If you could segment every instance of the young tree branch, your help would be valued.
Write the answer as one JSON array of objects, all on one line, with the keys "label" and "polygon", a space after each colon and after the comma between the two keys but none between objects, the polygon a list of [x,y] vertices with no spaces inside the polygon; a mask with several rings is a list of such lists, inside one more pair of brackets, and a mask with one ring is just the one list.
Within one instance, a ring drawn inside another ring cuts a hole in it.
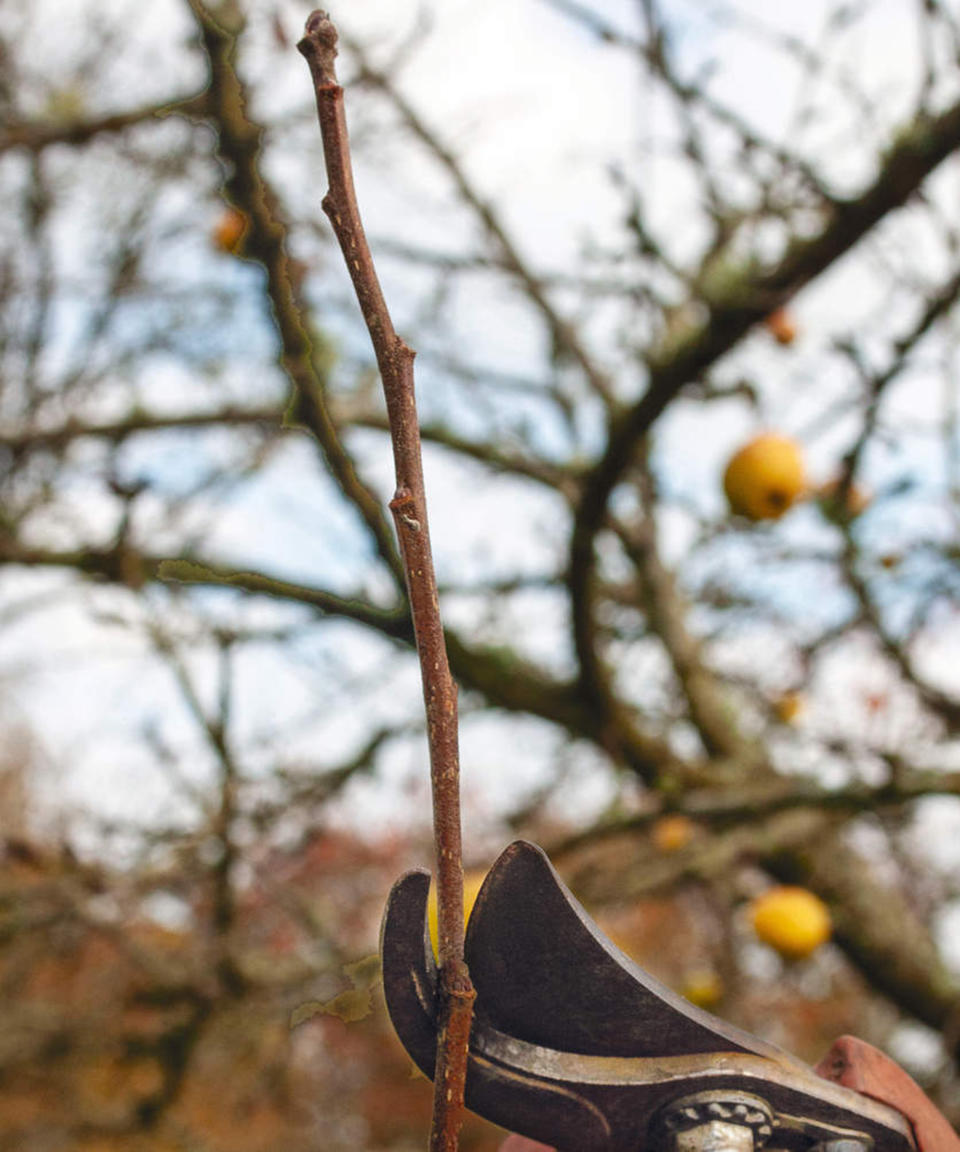
[{"label": "young tree branch", "polygon": [[441,999],[430,1152],[456,1152],[462,1120],[470,1026],[475,995],[463,957],[464,934],[456,687],[451,676],[445,647],[429,534],[413,376],[413,352],[395,332],[365,236],[356,199],[341,88],[335,74],[337,31],[325,12],[315,11],[307,20],[305,35],[297,46],[308,62],[314,84],[329,184],[323,205],[339,241],[375,351],[387,405],[396,473],[396,492],[390,505],[399,537],[423,682],[431,766],[438,895],[438,945],[441,980]]}]

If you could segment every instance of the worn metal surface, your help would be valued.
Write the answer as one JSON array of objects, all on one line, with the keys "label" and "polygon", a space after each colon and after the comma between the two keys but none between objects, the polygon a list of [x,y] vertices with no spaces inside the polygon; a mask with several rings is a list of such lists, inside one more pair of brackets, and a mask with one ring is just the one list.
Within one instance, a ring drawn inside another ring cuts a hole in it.
[{"label": "worn metal surface", "polygon": [[759,1152],[774,1134],[774,1119],[772,1110],[764,1100],[747,1092],[727,1091],[713,1091],[682,1097],[673,1101],[653,1117],[647,1133],[649,1143],[665,1152]]},{"label": "worn metal surface", "polygon": [[[468,1107],[505,1127],[567,1152],[660,1152],[664,1142],[656,1130],[657,1116],[678,1099],[705,1092],[748,1092],[771,1109],[774,1129],[766,1152],[811,1152],[816,1144],[862,1139],[877,1152],[914,1152],[909,1126],[897,1111],[819,1078],[802,1062],[687,1003],[625,957],[604,936],[560,880],[540,848],[520,841],[507,848],[489,873],[472,912],[466,939],[466,957],[478,995],[471,1041],[467,1089]],[[436,1048],[436,968],[425,925],[429,874],[412,871],[397,881],[388,901],[381,936],[385,996],[399,1038],[422,1071],[432,1077]]]}]

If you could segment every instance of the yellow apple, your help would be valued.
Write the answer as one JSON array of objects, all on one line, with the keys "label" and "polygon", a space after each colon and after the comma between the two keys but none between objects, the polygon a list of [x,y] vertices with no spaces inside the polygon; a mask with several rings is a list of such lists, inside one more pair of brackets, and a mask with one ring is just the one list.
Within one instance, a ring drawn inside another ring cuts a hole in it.
[{"label": "yellow apple", "polygon": [[799,717],[805,707],[805,698],[800,692],[790,692],[782,695],[773,702],[773,710],[778,720],[785,724],[793,724]]},{"label": "yellow apple", "polygon": [[[463,901],[464,925],[468,923],[470,914],[474,905],[486,875],[483,870],[469,870],[464,875]],[[435,959],[438,959],[438,904],[435,881],[429,891],[427,916],[429,933]]]},{"label": "yellow apple", "polygon": [[753,929],[758,938],[786,958],[797,959],[807,957],[830,938],[832,931],[831,917],[828,908],[820,898],[805,888],[794,886],[777,886],[763,893],[750,904],[750,915]]},{"label": "yellow apple", "polygon": [[859,484],[853,483],[848,486],[842,505],[839,494],[842,480],[838,477],[818,487],[816,491],[816,498],[822,513],[829,519],[839,524],[847,523],[863,513],[871,502],[871,494]]},{"label": "yellow apple", "polygon": [[774,433],[765,433],[755,438],[738,450],[728,462],[723,477],[723,487],[732,512],[754,521],[779,519],[806,491],[805,469],[801,449],[795,441],[785,436]]},{"label": "yellow apple", "polygon": [[719,975],[710,968],[692,970],[685,975],[681,990],[681,994],[691,1003],[699,1007],[708,1008],[713,1007],[722,997],[724,993],[724,985]]}]

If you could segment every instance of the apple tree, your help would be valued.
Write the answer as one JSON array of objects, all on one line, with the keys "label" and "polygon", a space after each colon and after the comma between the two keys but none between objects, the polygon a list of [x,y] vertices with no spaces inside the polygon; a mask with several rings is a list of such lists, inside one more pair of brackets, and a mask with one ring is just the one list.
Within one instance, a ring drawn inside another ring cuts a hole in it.
[{"label": "apple tree", "polygon": [[[417,353],[418,400],[448,656],[461,696],[466,864],[482,869],[515,834],[538,840],[623,949],[694,1000],[812,1059],[839,1030],[884,1044],[958,1115],[957,793],[960,402],[958,391],[960,17],[946,1],[823,0],[762,13],[746,0],[494,0],[482,6],[369,3],[336,12],[359,198],[397,327]],[[0,3],[0,652],[5,752],[3,995],[29,1042],[0,1053],[0,1128],[62,1147],[276,1147],[310,1147],[319,1119],[307,1102],[326,1083],[330,1148],[408,1149],[422,1115],[391,1129],[375,1087],[424,1092],[385,1069],[375,973],[363,967],[391,875],[426,856],[424,718],[402,568],[389,512],[390,452],[375,366],[320,200],[327,185],[311,93],[295,44],[307,12],[291,0],[166,0],[152,4]],[[829,926],[810,948],[777,944],[797,926],[786,906],[761,930],[755,901],[780,884],[804,890]],[[53,1115],[29,1088],[52,1068],[83,1105]],[[217,1089],[238,1067],[247,1079],[236,1100]],[[496,1146],[478,1126],[463,1147]],[[51,995],[72,974],[83,994]],[[124,1107],[103,1105],[122,1080]]]}]

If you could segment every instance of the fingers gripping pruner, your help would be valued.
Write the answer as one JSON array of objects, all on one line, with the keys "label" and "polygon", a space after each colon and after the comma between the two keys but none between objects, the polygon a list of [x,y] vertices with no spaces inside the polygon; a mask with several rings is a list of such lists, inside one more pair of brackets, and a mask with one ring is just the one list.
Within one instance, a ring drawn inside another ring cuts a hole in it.
[{"label": "fingers gripping pruner", "polygon": [[[466,1089],[467,1106],[498,1124],[566,1152],[839,1152],[916,1152],[909,1125],[898,1111],[820,1078],[795,1058],[687,1003],[630,961],[607,940],[562,882],[539,847],[520,841],[506,848],[488,875],[471,914],[466,939],[466,958],[477,993]],[[430,874],[415,870],[398,879],[388,900],[381,941],[385,995],[392,1022],[409,1055],[426,1075],[433,1075],[437,1038],[436,1006],[438,975],[425,923]]]}]

